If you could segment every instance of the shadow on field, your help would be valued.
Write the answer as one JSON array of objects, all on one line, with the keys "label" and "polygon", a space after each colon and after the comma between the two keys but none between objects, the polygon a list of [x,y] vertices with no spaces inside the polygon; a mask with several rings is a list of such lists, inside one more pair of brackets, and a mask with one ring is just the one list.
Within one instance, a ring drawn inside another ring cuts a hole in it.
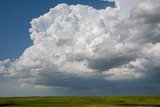
[{"label": "shadow on field", "polygon": [[12,101],[9,102],[5,103],[0,103],[0,107],[10,106],[14,106],[19,105]]},{"label": "shadow on field", "polygon": [[122,107],[120,106],[131,107],[160,107],[160,105],[152,105],[140,104],[141,105],[137,104],[122,104],[118,106]]},{"label": "shadow on field", "polygon": [[0,104],[0,107],[5,106],[14,106],[19,104]]}]

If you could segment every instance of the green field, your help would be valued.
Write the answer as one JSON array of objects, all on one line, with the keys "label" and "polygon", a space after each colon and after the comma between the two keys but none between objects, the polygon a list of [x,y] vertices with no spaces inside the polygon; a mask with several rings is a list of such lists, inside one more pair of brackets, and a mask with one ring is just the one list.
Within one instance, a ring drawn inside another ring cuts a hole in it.
[{"label": "green field", "polygon": [[151,107],[160,107],[160,96],[136,96],[132,97],[128,96],[124,97],[114,97],[110,96],[104,97],[106,96],[103,96],[99,97],[14,97],[0,98],[0,106],[3,107],[142,107],[146,106]]}]

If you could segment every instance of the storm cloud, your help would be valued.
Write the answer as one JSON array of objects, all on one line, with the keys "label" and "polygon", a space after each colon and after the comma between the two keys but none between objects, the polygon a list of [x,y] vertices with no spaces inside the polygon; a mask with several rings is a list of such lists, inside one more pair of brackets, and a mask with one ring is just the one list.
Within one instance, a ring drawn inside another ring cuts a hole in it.
[{"label": "storm cloud", "polygon": [[60,4],[53,8],[51,8],[49,12],[31,21],[30,35],[33,45],[26,49],[20,57],[14,61],[7,60],[3,61],[0,61],[0,75],[2,75],[6,78],[17,78],[22,87],[26,85],[51,87],[55,88],[64,89],[79,90],[83,93],[91,92],[99,94],[120,94],[119,91],[123,94],[128,94],[134,92],[144,94],[160,94],[160,81],[159,77],[160,73],[160,3],[153,0],[146,0],[142,1],[140,2],[130,11],[129,16],[123,16],[121,13],[125,12],[118,6],[115,8],[110,7],[98,10],[89,6]]}]

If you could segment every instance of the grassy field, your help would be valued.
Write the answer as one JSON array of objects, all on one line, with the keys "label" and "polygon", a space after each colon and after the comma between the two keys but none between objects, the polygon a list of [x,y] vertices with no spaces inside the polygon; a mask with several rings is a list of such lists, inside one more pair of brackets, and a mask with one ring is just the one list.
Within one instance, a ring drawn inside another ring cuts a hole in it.
[{"label": "grassy field", "polygon": [[16,97],[0,98],[0,106],[3,107],[142,107],[146,106],[151,107],[160,107],[160,96],[139,96],[129,97],[131,96],[123,97],[116,97],[108,96],[106,97]]}]

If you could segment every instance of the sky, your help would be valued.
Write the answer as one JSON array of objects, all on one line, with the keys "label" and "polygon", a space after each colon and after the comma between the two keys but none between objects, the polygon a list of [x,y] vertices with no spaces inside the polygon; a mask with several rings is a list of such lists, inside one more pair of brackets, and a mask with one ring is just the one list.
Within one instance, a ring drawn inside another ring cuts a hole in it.
[{"label": "sky", "polygon": [[70,5],[73,4],[81,4],[93,6],[95,8],[99,9],[104,8],[109,5],[114,6],[114,2],[107,2],[96,0],[40,0],[37,2],[38,1],[28,0],[11,0],[13,1],[7,0],[1,0],[0,6],[0,10],[1,16],[0,14],[1,19],[0,22],[2,26],[1,25],[0,35],[1,33],[0,46],[0,50],[4,50],[0,52],[0,59],[3,60],[7,59],[8,58],[15,59],[19,57],[23,52],[25,49],[31,45],[32,45],[32,41],[30,39],[29,34],[30,22],[32,19],[37,17],[49,11],[50,8],[55,6],[61,3],[66,3]]},{"label": "sky", "polygon": [[99,0],[41,0],[37,1],[29,0],[11,0],[1,0],[0,7],[0,24],[1,22],[0,31],[0,89],[0,96],[82,96],[86,95],[90,96],[95,95],[160,95],[160,80],[159,78],[160,72],[160,1],[158,0]]}]

